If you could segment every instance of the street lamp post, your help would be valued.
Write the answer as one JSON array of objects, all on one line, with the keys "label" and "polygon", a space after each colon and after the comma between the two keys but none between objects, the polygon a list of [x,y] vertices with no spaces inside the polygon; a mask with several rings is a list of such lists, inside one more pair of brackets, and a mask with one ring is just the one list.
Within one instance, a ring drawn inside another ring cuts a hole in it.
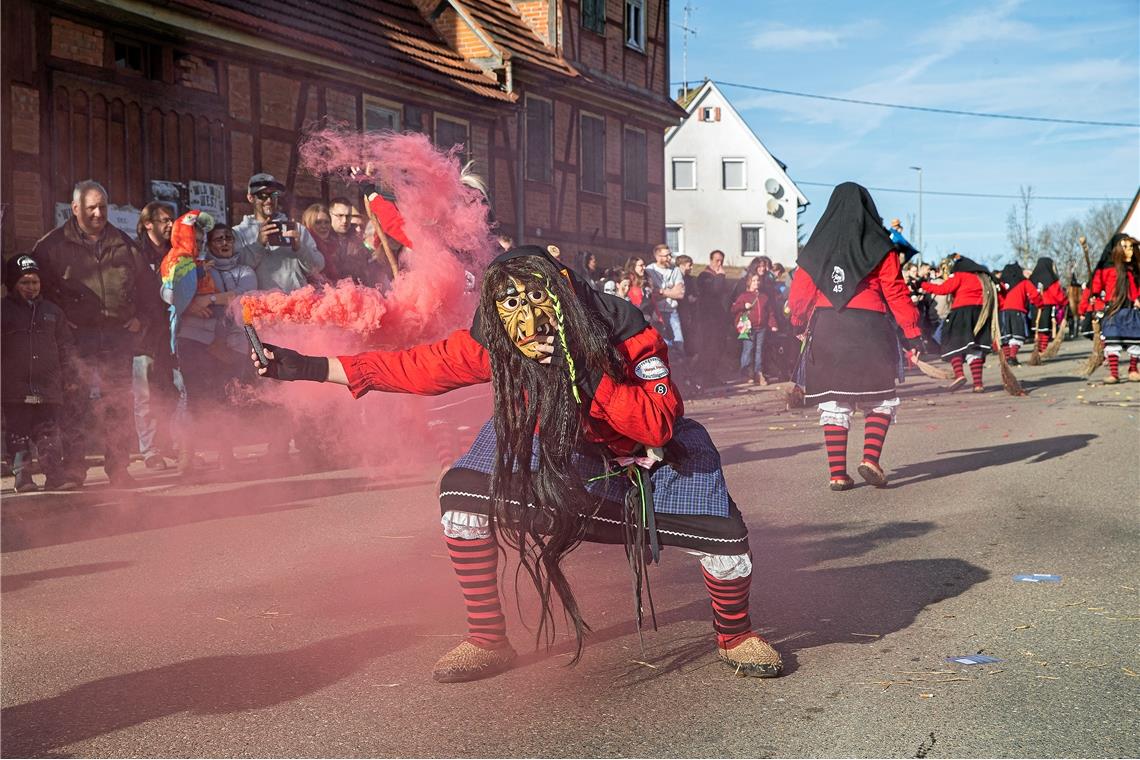
[{"label": "street lamp post", "polygon": [[910,166],[909,169],[914,170],[918,172],[918,238],[920,255],[918,260],[922,261],[922,252],[925,251],[923,237],[923,196],[922,183],[923,171],[922,167],[916,166]]}]

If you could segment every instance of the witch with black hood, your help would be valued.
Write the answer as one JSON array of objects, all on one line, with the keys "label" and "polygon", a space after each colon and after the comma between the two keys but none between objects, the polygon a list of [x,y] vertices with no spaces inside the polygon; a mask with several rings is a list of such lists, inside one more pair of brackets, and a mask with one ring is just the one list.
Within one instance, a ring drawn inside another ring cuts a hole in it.
[{"label": "witch with black hood", "polygon": [[894,325],[902,329],[912,361],[921,345],[919,318],[901,274],[899,257],[867,189],[850,181],[837,186],[809,241],[799,255],[787,305],[794,330],[806,340],[801,362],[804,401],[818,404],[826,444],[832,490],[847,490],[854,484],[846,468],[847,437],[856,406],[865,409],[865,439],[859,473],[870,484],[883,487],[888,481],[879,461],[885,437],[900,403],[895,384],[900,378],[903,354]]},{"label": "witch with black hood", "polygon": [[492,383],[494,412],[470,448],[440,480],[443,533],[464,594],[470,631],[466,639],[436,662],[432,677],[441,682],[471,681],[507,670],[517,655],[508,640],[498,589],[498,553],[506,547],[515,555],[543,604],[536,637],[553,633],[555,598],[570,619],[578,645],[576,661],[588,629],[562,566],[563,559],[582,542],[623,544],[635,583],[635,613],[640,624],[643,599],[652,612],[645,562],[670,545],[698,556],[712,604],[719,657],[738,674],[769,677],[781,673],[781,655],[753,631],[748,611],[752,567],[747,528],[727,489],[716,448],[703,427],[688,418],[671,375],[666,344],[637,309],[623,299],[594,290],[542,248],[524,245],[503,253],[490,264],[482,280],[479,306],[470,329],[459,329],[443,340],[399,351],[377,351],[341,357],[311,357],[268,345],[268,365],[258,365],[259,374],[280,380],[308,380],[346,385],[355,398],[373,391],[434,395],[476,383]]},{"label": "witch with black hood", "polygon": [[941,283],[924,282],[920,285],[924,291],[937,295],[951,295],[951,309],[943,325],[941,335],[942,359],[950,363],[955,376],[949,388],[955,390],[963,386],[966,381],[963,365],[970,369],[975,394],[984,392],[983,369],[986,357],[993,349],[992,324],[996,288],[990,269],[964,256],[959,256],[952,264],[949,276]]},{"label": "witch with black hood", "polygon": [[1026,278],[1020,264],[1010,263],[1003,268],[1000,275],[999,306],[999,323],[1001,344],[1007,360],[1013,367],[1019,364],[1017,354],[1029,335],[1028,313],[1030,302],[1030,291],[1034,289],[1030,280]]},{"label": "witch with black hood", "polygon": [[1057,327],[1060,323],[1059,318],[1068,302],[1068,298],[1057,272],[1052,258],[1040,256],[1029,277],[1032,287],[1028,293],[1036,312],[1032,319],[1038,355],[1043,354],[1056,333]]}]

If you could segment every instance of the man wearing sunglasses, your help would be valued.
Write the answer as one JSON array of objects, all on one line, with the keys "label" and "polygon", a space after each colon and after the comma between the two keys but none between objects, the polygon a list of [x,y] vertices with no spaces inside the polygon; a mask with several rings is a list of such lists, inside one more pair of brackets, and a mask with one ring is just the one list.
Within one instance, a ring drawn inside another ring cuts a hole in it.
[{"label": "man wearing sunglasses", "polygon": [[253,268],[257,276],[258,289],[289,292],[307,285],[307,276],[321,271],[326,263],[307,229],[280,211],[280,201],[287,188],[270,174],[258,172],[249,179],[247,199],[253,208],[253,214],[247,215],[233,229],[235,240],[234,246],[240,262]]}]

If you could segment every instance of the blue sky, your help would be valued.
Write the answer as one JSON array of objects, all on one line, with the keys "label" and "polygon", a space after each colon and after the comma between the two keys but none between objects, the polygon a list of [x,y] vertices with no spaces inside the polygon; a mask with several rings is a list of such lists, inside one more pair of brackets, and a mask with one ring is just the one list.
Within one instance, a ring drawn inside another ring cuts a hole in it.
[{"label": "blue sky", "polygon": [[[688,40],[688,80],[699,83],[703,78],[834,96],[939,108],[1099,121],[1140,122],[1140,4],[1135,0],[948,2],[803,2],[790,5],[739,0],[694,0],[690,24],[698,32]],[[1005,222],[1014,200],[937,197],[930,190],[1017,195],[1020,185],[1032,185],[1037,195],[1132,198],[1140,181],[1140,129],[1050,124],[923,113],[820,101],[726,87],[722,90],[773,154],[786,163],[793,181],[835,183],[851,179],[868,186],[917,189],[915,166],[923,167],[923,235],[927,255],[957,251],[995,264],[1010,258]],[[1032,210],[1039,224],[1082,215],[1092,202],[1038,200]],[[881,215],[918,218],[918,195],[874,193]],[[671,80],[682,79],[682,0],[672,0]],[[800,185],[811,202],[804,223],[809,232],[826,204],[830,188]],[[907,228],[908,237],[917,245],[917,228]]]}]

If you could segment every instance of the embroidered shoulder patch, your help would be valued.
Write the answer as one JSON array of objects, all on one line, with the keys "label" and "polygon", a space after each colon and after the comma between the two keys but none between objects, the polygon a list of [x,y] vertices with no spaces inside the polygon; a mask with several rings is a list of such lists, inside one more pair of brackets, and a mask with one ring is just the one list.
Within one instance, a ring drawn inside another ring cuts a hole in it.
[{"label": "embroidered shoulder patch", "polygon": [[654,389],[657,394],[662,395],[666,395],[668,392],[668,386],[664,383],[657,383]]},{"label": "embroidered shoulder patch", "polygon": [[640,361],[634,368],[634,374],[639,378],[643,380],[656,380],[669,376],[669,369],[659,357],[653,356]]}]

